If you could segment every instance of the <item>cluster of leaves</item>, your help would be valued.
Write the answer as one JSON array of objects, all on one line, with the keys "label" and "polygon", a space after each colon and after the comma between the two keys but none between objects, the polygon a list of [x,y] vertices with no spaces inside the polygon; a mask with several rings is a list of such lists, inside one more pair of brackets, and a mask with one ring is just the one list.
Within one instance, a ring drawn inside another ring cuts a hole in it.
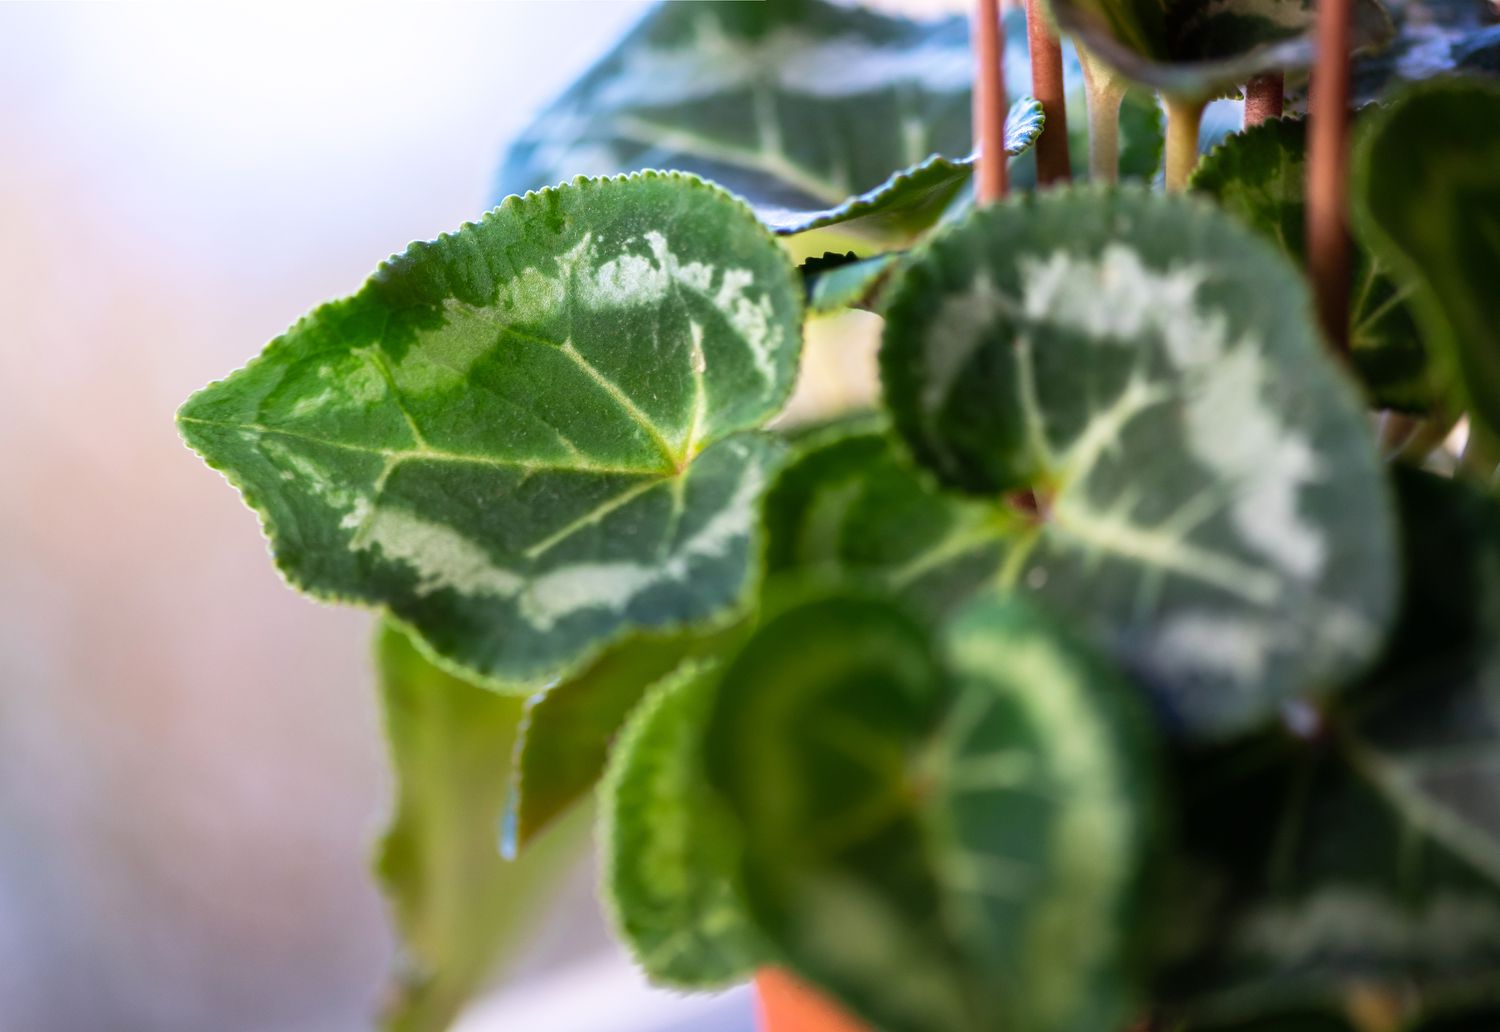
[{"label": "cluster of leaves", "polygon": [[[259,513],[279,569],[297,589],[384,612],[378,655],[402,797],[379,862],[409,949],[392,1027],[444,1028],[555,877],[597,790],[605,899],[619,931],[651,978],[680,988],[718,988],[771,964],[791,969],[874,1027],[899,1032],[1101,1032],[1151,1012],[1191,1029],[1451,1028],[1495,1018],[1500,980],[1500,513],[1490,491],[1500,424],[1500,86],[1459,78],[1408,87],[1400,62],[1380,71],[1383,104],[1359,117],[1352,379],[1324,349],[1301,271],[1305,127],[1293,117],[1230,136],[1199,165],[1188,198],[1099,183],[1034,192],[1025,152],[1045,126],[1035,101],[1017,102],[1007,129],[1022,195],[979,211],[968,201],[971,56],[963,20],[918,23],[808,0],[760,4],[664,3],[529,129],[506,157],[499,206],[476,223],[390,258],[356,294],[314,310],[239,372],[193,396],[178,415],[184,437]],[[1289,0],[1148,4],[1055,0],[1057,19],[1116,74],[1177,94],[1206,95],[1306,56],[1306,8]],[[767,428],[791,394],[809,313],[859,305],[882,314],[881,408],[809,428]],[[1454,476],[1398,465],[1378,450],[1371,408],[1400,409],[1430,445],[1466,414],[1476,457]],[[1126,95],[1117,173],[1150,181],[1161,163],[1162,121],[1148,92]],[[1007,61],[1013,96],[1028,73],[1013,12]],[[1095,96],[1070,50],[1069,97]],[[1431,28],[1407,6],[1396,24]]]}]

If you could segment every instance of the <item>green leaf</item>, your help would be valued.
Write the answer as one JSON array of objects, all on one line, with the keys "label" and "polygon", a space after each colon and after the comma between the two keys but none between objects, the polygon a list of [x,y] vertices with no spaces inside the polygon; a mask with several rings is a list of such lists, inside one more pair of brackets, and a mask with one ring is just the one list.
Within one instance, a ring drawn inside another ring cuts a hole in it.
[{"label": "green leaf", "polygon": [[1334,1005],[1356,991],[1387,993],[1408,1017],[1500,999],[1500,705],[1500,505],[1466,484],[1402,469],[1397,480],[1405,525],[1407,583],[1400,625],[1389,652],[1367,682],[1329,711],[1296,710],[1290,716],[1300,735],[1276,735],[1188,760],[1182,782],[1189,787],[1185,826],[1205,916],[1169,984],[1206,1017],[1247,1019],[1271,1009],[1320,1003]]},{"label": "green leaf", "polygon": [[1500,12],[1487,0],[1386,0],[1396,30],[1391,45],[1357,58],[1351,70],[1351,93],[1357,106],[1382,100],[1406,83],[1448,74],[1473,74],[1500,75]]},{"label": "green leaf", "polygon": [[757,924],[796,971],[885,1032],[1090,1032],[1119,1027],[1134,996],[1126,954],[1150,832],[1151,779],[1128,689],[1067,637],[1018,602],[987,598],[960,616],[947,643],[952,674],[926,629],[889,603],[868,595],[824,594],[790,606],[765,622],[723,674],[707,735],[710,778],[730,803],[745,830],[745,896]]},{"label": "green leaf", "polygon": [[593,789],[604,770],[611,747],[626,720],[651,685],[663,679],[689,657],[711,656],[732,644],[743,631],[737,626],[712,634],[637,635],[609,649],[580,672],[528,700],[516,748],[510,802],[507,812],[507,852],[517,852]]},{"label": "green leaf", "polygon": [[877,311],[879,296],[900,258],[899,254],[885,254],[861,260],[853,251],[842,255],[827,253],[820,258],[807,259],[800,267],[806,285],[808,310],[811,314],[829,314],[848,308],[860,308]]},{"label": "green leaf", "polygon": [[433,667],[397,628],[384,624],[377,641],[382,697],[398,788],[395,815],[380,844],[376,865],[381,884],[390,900],[403,943],[403,965],[383,1023],[391,1032],[436,1032],[448,1028],[470,996],[488,982],[496,967],[540,918],[554,890],[585,852],[587,819],[561,824],[519,863],[502,861],[496,841],[505,794],[505,768],[521,715],[522,700],[489,692]]},{"label": "green leaf", "polygon": [[1036,492],[1040,518],[1005,568],[1006,582],[1024,586],[1101,641],[1149,687],[1165,716],[1191,736],[1222,736],[1250,729],[1288,700],[1326,695],[1364,667],[1379,649],[1395,602],[1395,545],[1384,477],[1359,401],[1320,345],[1305,284],[1283,256],[1204,203],[1131,191],[1053,192],[986,208],[906,262],[887,299],[881,375],[897,429],[920,461],[950,485],[990,497],[1022,487]]},{"label": "green leaf", "polygon": [[[1190,181],[1191,188],[1214,199],[1217,204],[1279,247],[1301,267],[1306,267],[1305,213],[1307,123],[1303,118],[1271,120],[1231,136],[1204,158]],[[1412,410],[1426,409],[1431,401],[1426,356],[1406,298],[1409,290],[1395,282],[1384,264],[1356,245],[1351,256],[1350,340],[1355,367],[1373,400],[1379,405]]]},{"label": "green leaf", "polygon": [[1440,80],[1408,89],[1388,107],[1372,112],[1359,135],[1353,159],[1352,193],[1359,233],[1374,254],[1414,285],[1413,306],[1443,387],[1492,437],[1500,434],[1500,292],[1495,289],[1494,269],[1500,266],[1500,126],[1500,83],[1456,79]]},{"label": "green leaf", "polygon": [[1006,553],[1006,541],[1023,527],[1010,510],[934,489],[930,481],[897,452],[884,429],[836,427],[807,439],[779,474],[765,500],[766,568],[771,573],[798,571],[831,579],[874,580],[924,611],[939,615],[949,612],[994,578]]},{"label": "green leaf", "polygon": [[355,295],[314,310],[242,370],[194,395],[178,414],[182,434],[259,512],[279,567],[293,585],[318,597],[378,605],[418,631],[442,660],[501,686],[537,682],[563,673],[626,634],[729,619],[751,581],[758,500],[780,446],[752,430],[780,409],[794,380],[800,344],[801,287],[780,248],[744,207],[718,190],[684,174],[645,174],[612,180],[588,180],[510,200],[475,224],[394,257]]},{"label": "green leaf", "polygon": [[742,851],[731,817],[704,781],[703,734],[714,701],[717,673],[711,666],[689,665],[653,689],[625,726],[600,790],[604,893],[619,934],[654,983],[687,988],[716,988],[744,978],[765,959],[765,947],[746,917],[738,894],[737,869]]},{"label": "green leaf", "polygon": [[[606,56],[535,119],[508,150],[496,189],[499,197],[555,183],[576,173],[604,174],[650,167],[684,169],[714,179],[748,200],[766,223],[781,234],[838,224],[872,240],[902,242],[929,226],[970,176],[972,59],[966,18],[915,21],[816,0],[777,0],[773,3],[737,4],[687,1],[660,4]],[[1014,153],[1029,146],[1041,129],[1041,106],[1027,97],[1011,108],[1006,145]]]},{"label": "green leaf", "polygon": [[[1060,26],[1080,43],[1125,77],[1172,95],[1207,99],[1261,72],[1311,66],[1315,51],[1312,33],[1316,7],[1301,0],[1228,0],[1169,3],[1164,0],[1052,0],[1051,8]],[[1356,0],[1353,31],[1356,44],[1364,48],[1382,43],[1391,36],[1390,18],[1376,0]]]}]

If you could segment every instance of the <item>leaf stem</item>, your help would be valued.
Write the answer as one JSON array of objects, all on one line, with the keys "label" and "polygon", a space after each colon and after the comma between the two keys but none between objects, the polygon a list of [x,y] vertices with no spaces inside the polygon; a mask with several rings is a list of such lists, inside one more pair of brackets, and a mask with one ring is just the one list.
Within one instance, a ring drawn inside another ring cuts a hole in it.
[{"label": "leaf stem", "polygon": [[1199,155],[1198,147],[1201,122],[1206,100],[1199,97],[1164,96],[1167,114],[1165,185],[1169,191],[1179,192],[1185,189],[1188,180],[1198,161]]},{"label": "leaf stem", "polygon": [[1042,106],[1045,119],[1044,129],[1035,145],[1038,182],[1042,185],[1071,181],[1071,167],[1060,40],[1049,22],[1041,0],[1026,0],[1026,17],[1033,95]]},{"label": "leaf stem", "polygon": [[1120,110],[1127,87],[1126,82],[1079,45],[1078,52],[1084,77],[1089,124],[1089,179],[1094,182],[1114,182],[1118,180],[1119,142],[1118,134]]},{"label": "leaf stem", "polygon": [[1284,111],[1284,72],[1271,72],[1252,77],[1246,85],[1244,109],[1243,126],[1248,128],[1268,120],[1281,117]]},{"label": "leaf stem", "polygon": [[1310,90],[1306,233],[1309,272],[1324,333],[1336,353],[1347,354],[1349,347],[1350,244],[1347,217],[1349,54],[1351,38],[1352,0],[1318,0],[1317,25],[1317,58]]},{"label": "leaf stem", "polygon": [[977,0],[975,38],[977,67],[973,114],[975,144],[978,152],[977,197],[980,204],[989,204],[1004,197],[1008,188],[1004,134],[1007,109],[1003,76],[1003,30],[1001,25],[998,0]]}]

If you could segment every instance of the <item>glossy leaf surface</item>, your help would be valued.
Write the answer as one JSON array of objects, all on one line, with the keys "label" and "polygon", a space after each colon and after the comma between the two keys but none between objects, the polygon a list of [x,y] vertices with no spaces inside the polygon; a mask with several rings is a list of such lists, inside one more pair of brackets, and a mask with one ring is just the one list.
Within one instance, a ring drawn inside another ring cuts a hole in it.
[{"label": "glossy leaf surface", "polygon": [[245,368],[191,397],[178,416],[183,435],[259,512],[280,569],[294,585],[318,597],[378,605],[416,629],[443,660],[502,685],[550,679],[628,633],[724,619],[739,602],[751,575],[757,502],[780,446],[754,430],[781,407],[795,375],[800,345],[801,287],[780,248],[740,203],[691,176],[648,174],[588,181],[508,201],[479,222],[389,260],[357,294],[314,310]]},{"label": "glossy leaf surface", "polygon": [[[539,115],[508,151],[497,185],[497,197],[549,185],[575,174],[604,174],[651,167],[692,170],[747,198],[768,226],[789,234],[838,223],[868,238],[901,241],[931,224],[969,177],[971,60],[965,18],[915,21],[816,0],[777,0],[773,4],[684,1],[660,4],[585,76]],[[1008,149],[1025,149],[1041,129],[1039,104],[1026,99],[1014,105],[1007,131]]]},{"label": "glossy leaf surface", "polygon": [[658,984],[689,988],[716,988],[746,977],[766,958],[763,943],[746,916],[738,890],[739,840],[732,821],[704,780],[704,729],[715,698],[717,671],[709,666],[690,665],[657,686],[626,725],[601,788],[601,841],[605,895],[619,933],[649,977]]},{"label": "glossy leaf surface", "polygon": [[1353,158],[1352,192],[1360,234],[1378,257],[1414,284],[1413,307],[1444,386],[1492,438],[1500,437],[1500,291],[1496,291],[1494,270],[1500,267],[1500,128],[1500,83],[1452,78],[1413,87],[1368,119]]},{"label": "glossy leaf surface", "polygon": [[585,853],[586,823],[575,820],[559,826],[519,863],[502,860],[497,840],[505,793],[505,767],[521,715],[521,699],[495,694],[441,671],[426,660],[402,632],[387,624],[379,633],[377,645],[382,699],[398,790],[397,810],[380,846],[376,871],[391,902],[402,941],[402,966],[383,1021],[390,1032],[438,1032],[449,1027],[471,995],[482,989],[509,952],[536,926],[563,875],[574,869]]},{"label": "glossy leaf surface", "polygon": [[1150,688],[1165,717],[1190,735],[1210,737],[1244,731],[1269,717],[1284,700],[1326,695],[1369,662],[1379,649],[1395,602],[1395,544],[1384,479],[1357,396],[1321,348],[1305,285],[1286,259],[1224,215],[1191,200],[1120,191],[1052,193],[989,208],[946,233],[906,263],[888,298],[881,374],[897,428],[917,457],[947,484],[997,501],[1004,490],[1031,489],[1038,498],[1039,520],[1006,569],[1007,581],[1024,587],[1095,635]]},{"label": "glossy leaf surface", "polygon": [[[1202,160],[1190,182],[1190,188],[1211,197],[1216,204],[1277,245],[1302,268],[1307,260],[1305,239],[1307,160],[1307,124],[1304,118],[1270,120],[1229,137]],[[1398,285],[1385,266],[1361,246],[1354,247],[1351,259],[1350,341],[1353,361],[1374,402],[1383,406],[1419,410],[1430,402],[1425,353],[1407,298],[1408,288]]]},{"label": "glossy leaf surface", "polygon": [[869,596],[834,594],[796,603],[765,622],[725,672],[707,736],[710,775],[739,816],[746,840],[745,891],[754,919],[796,973],[824,989],[873,1026],[893,1032],[982,1032],[1004,1029],[1091,1032],[1120,1025],[1133,992],[1123,955],[1148,839],[1151,783],[1127,689],[1104,667],[1018,602],[986,598],[958,618],[943,656],[926,629],[891,604]]},{"label": "glossy leaf surface", "polygon": [[1320,1003],[1337,1009],[1356,992],[1385,992],[1394,1003],[1403,1028],[1428,1011],[1461,1010],[1494,997],[1500,982],[1500,506],[1471,487],[1423,473],[1403,470],[1398,479],[1405,527],[1408,582],[1399,630],[1380,668],[1335,710],[1293,714],[1301,736],[1280,735],[1189,761],[1186,827],[1202,894],[1211,909],[1174,981],[1204,1015],[1247,1019],[1264,1011]]}]

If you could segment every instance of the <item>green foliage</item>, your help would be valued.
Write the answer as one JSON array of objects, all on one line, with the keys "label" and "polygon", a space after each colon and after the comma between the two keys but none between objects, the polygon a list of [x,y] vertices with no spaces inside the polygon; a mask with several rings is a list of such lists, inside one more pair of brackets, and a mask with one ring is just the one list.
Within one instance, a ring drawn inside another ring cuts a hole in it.
[{"label": "green foliage", "polygon": [[261,516],[280,568],[293,584],[319,597],[377,604],[417,630],[442,659],[484,678],[529,685],[565,670],[632,629],[652,630],[722,619],[739,604],[751,576],[755,503],[779,451],[774,441],[752,432],[783,404],[797,367],[801,295],[789,262],[746,209],[690,175],[647,175],[586,181],[508,201],[477,223],[392,259],[353,297],[319,307],[233,376],[194,395],[178,414],[184,438],[225,474]]},{"label": "green foliage", "polygon": [[[1310,66],[1315,52],[1311,32],[1316,6],[1299,0],[1225,0],[1213,3],[1169,3],[1164,0],[1052,0],[1051,7],[1060,25],[1090,51],[1126,78],[1176,96],[1209,98],[1263,71]],[[1385,42],[1392,33],[1389,17],[1375,0],[1356,0],[1354,35],[1360,45],[1371,46]]]},{"label": "green foliage", "polygon": [[1290,699],[1326,695],[1368,663],[1379,650],[1394,602],[1396,572],[1385,485],[1358,402],[1326,356],[1311,323],[1306,289],[1280,254],[1203,205],[1126,191],[1049,194],[984,210],[907,262],[888,300],[881,375],[897,428],[918,459],[951,486],[982,496],[1023,489],[1035,492],[1040,518],[1014,549],[1005,574],[1089,629],[1150,688],[1167,716],[1193,736],[1219,736],[1248,730]]},{"label": "green foliage", "polygon": [[[1190,182],[1191,188],[1212,198],[1222,208],[1277,245],[1302,268],[1306,265],[1305,225],[1306,221],[1307,125],[1305,118],[1271,120],[1231,136],[1205,157]],[[1362,247],[1354,248],[1350,269],[1351,293],[1349,337],[1353,362],[1373,401],[1382,406],[1421,412],[1431,405],[1431,391],[1427,382],[1427,359],[1407,299],[1410,288],[1395,282],[1385,266]]]},{"label": "green foliage", "polygon": [[[1306,129],[1293,118],[1234,135],[1207,157],[1187,199],[1149,193],[1162,161],[1162,116],[1152,93],[1124,95],[1118,172],[1145,184],[1038,190],[1029,153],[1010,168],[1018,197],[976,211],[969,196],[971,59],[966,19],[907,20],[821,0],[661,4],[514,142],[500,180],[507,199],[477,222],[389,259],[357,293],[314,310],[241,370],[191,397],[179,414],[182,436],[245,496],[286,579],[308,594],[381,610],[381,681],[400,799],[378,863],[407,961],[387,1023],[414,1032],[444,1028],[510,951],[574,851],[597,785],[604,906],[647,975],[677,989],[715,989],[773,963],[841,1002],[876,1032],[1119,1032],[1149,1014],[1173,1032],[1461,1032],[1500,1025],[1500,503],[1488,495],[1500,448],[1500,86],[1452,78],[1400,90],[1403,78],[1494,64],[1498,15],[1451,0],[1397,2],[1395,50],[1359,61],[1355,90],[1395,97],[1359,119],[1351,338],[1366,397],[1323,348],[1302,272]],[[1290,0],[1053,0],[1057,17],[1096,58],[1170,94],[1179,115],[1257,72],[1303,64],[1314,5]],[[878,410],[799,427],[777,423],[797,375],[804,318],[856,306],[883,316]],[[1474,439],[1456,480],[1381,463],[1368,402],[1431,414],[1434,440],[1467,412]],[[1081,179],[1089,144],[1078,50],[1063,47],[1072,162]],[[1005,15],[1008,95],[1031,89],[1022,12]],[[1025,97],[1011,109],[1011,150],[1025,149],[1042,128],[1040,107]],[[1197,154],[1185,119],[1174,135],[1174,176]],[[567,179],[652,165],[686,171]],[[1365,0],[1361,40],[1387,26]]]},{"label": "green foliage", "polygon": [[1500,11],[1488,0],[1385,0],[1395,26],[1395,36],[1389,45],[1359,56],[1353,65],[1351,88],[1356,106],[1382,100],[1406,83],[1454,73],[1476,75],[1500,76]]},{"label": "green foliage", "polygon": [[1492,438],[1500,437],[1500,293],[1495,286],[1495,269],[1500,266],[1500,92],[1500,84],[1469,79],[1441,79],[1406,90],[1390,106],[1371,115],[1358,142],[1353,191],[1360,234],[1375,254],[1414,285],[1413,304],[1428,347],[1438,365],[1438,377],[1456,409],[1467,408],[1478,427]]},{"label": "green foliage", "polygon": [[522,700],[491,693],[439,670],[426,660],[401,631],[385,623],[376,639],[382,698],[398,788],[398,805],[378,851],[376,870],[392,906],[402,940],[402,964],[383,1020],[389,1032],[435,1032],[448,1027],[472,992],[483,986],[544,913],[553,889],[583,854],[587,813],[556,828],[518,862],[503,861],[496,846],[506,787],[505,766],[521,717]]},{"label": "green foliage", "polygon": [[1014,599],[986,598],[957,618],[942,649],[923,626],[878,597],[833,593],[794,604],[766,621],[725,670],[707,736],[710,775],[740,818],[746,839],[746,899],[759,924],[797,971],[826,986],[877,1027],[895,1032],[978,1032],[1003,1027],[1021,1031],[1113,1028],[1125,1017],[1130,994],[1123,949],[1149,844],[1149,764],[1133,699],[1114,673]]}]

